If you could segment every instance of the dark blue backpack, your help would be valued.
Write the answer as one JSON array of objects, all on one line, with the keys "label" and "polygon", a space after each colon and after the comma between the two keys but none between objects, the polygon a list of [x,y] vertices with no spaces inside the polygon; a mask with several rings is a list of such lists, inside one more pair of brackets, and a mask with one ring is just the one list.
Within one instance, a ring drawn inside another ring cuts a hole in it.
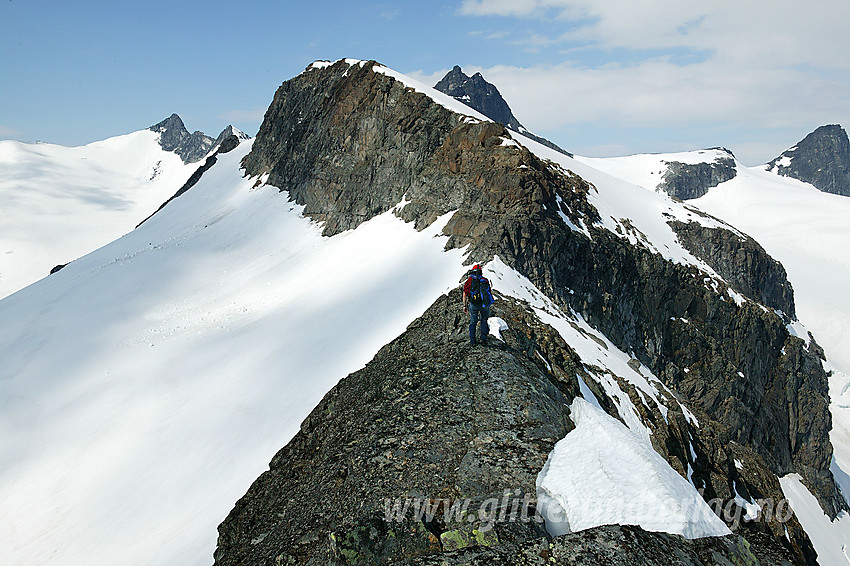
[{"label": "dark blue backpack", "polygon": [[472,304],[479,305],[490,305],[493,301],[489,282],[483,277],[473,275],[471,276],[469,300]]}]

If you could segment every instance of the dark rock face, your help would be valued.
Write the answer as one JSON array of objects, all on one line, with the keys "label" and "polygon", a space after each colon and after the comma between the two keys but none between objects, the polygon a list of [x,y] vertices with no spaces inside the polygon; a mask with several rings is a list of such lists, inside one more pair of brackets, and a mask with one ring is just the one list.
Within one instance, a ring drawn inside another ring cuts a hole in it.
[{"label": "dark rock face", "polygon": [[508,128],[566,155],[572,155],[550,141],[528,131],[514,116],[510,108],[495,86],[484,79],[479,72],[470,77],[463,73],[460,66],[456,66],[433,87],[437,90],[449,95]]},{"label": "dark rock face", "polygon": [[662,182],[658,187],[670,195],[683,200],[698,198],[704,195],[709,189],[734,178],[737,172],[734,156],[727,149],[728,157],[718,157],[711,163],[688,164],[679,162],[667,162],[667,170],[664,174]]},{"label": "dark rock face", "polygon": [[[325,235],[340,233],[407,200],[399,216],[421,228],[447,212],[456,211],[444,229],[451,247],[470,246],[470,259],[484,261],[496,254],[568,311],[572,308],[623,350],[641,361],[697,414],[702,426],[694,427],[681,415],[664,418],[624,382],[620,383],[652,430],[654,448],[684,475],[689,465],[706,498],[733,499],[736,488],[756,497],[782,498],[775,474],[798,472],[829,514],[846,507],[828,470],[831,456],[827,384],[816,347],[789,335],[782,318],[750,301],[738,306],[727,294],[725,285],[711,282],[696,268],[675,264],[596,225],[599,216],[586,199],[593,187],[579,177],[518,147],[503,145],[505,128],[461,117],[386,76],[372,71],[372,64],[350,66],[342,62],[320,70],[314,68],[280,86],[249,155],[242,162],[250,176],[262,175],[305,207],[305,213],[324,222]],[[453,469],[435,468],[431,479],[395,467],[396,456],[369,462],[384,465],[382,479],[367,478],[358,488],[344,482],[365,470],[324,472],[335,453],[343,463],[345,446],[365,442],[365,451],[376,459],[375,438],[399,438],[411,433],[406,425],[396,424],[397,408],[361,426],[375,427],[390,418],[390,429],[357,428],[357,413],[375,414],[358,402],[356,411],[329,399],[361,399],[367,404],[384,402],[379,394],[348,388],[349,395],[331,392],[317,409],[325,417],[304,422],[306,427],[278,457],[222,526],[218,562],[256,564],[290,553],[297,562],[306,556],[359,555],[364,545],[382,555],[401,557],[385,539],[416,541],[415,548],[432,548],[434,542],[413,522],[392,530],[352,514],[354,495],[373,504],[363,487],[381,481],[381,493],[417,493],[439,498],[446,473],[460,493],[486,495],[500,488],[493,469],[477,475],[474,467],[463,469],[485,487],[477,493]],[[754,299],[793,308],[788,284],[759,246],[746,246],[742,253],[726,234],[707,234],[683,228],[696,249]],[[390,378],[421,366],[432,373],[445,366],[460,377],[485,370],[490,381],[506,363],[539,385],[542,378],[522,355],[518,340],[506,351],[466,354],[456,345],[435,346],[423,337],[424,346],[409,356],[399,350],[404,366],[389,366],[388,356],[377,355],[370,379],[391,388]],[[568,400],[574,393],[573,376],[584,371],[593,390],[595,369],[584,367],[564,348],[540,348],[558,339],[534,339],[542,356],[563,373],[558,390]],[[788,524],[791,550],[799,561],[813,563],[814,552],[798,523],[771,523],[751,532],[782,542]],[[414,424],[422,413],[459,434],[476,413],[474,407],[452,403],[455,425],[417,409]],[[429,438],[414,437],[403,451],[420,454],[420,465],[431,454],[452,454]],[[511,483],[527,493],[531,470],[540,463],[532,451],[530,466],[506,464]],[[289,494],[308,489],[311,497],[296,497],[297,507],[317,516],[288,515],[274,491]],[[312,469],[304,461],[317,465],[316,487],[303,486],[282,468]],[[323,532],[352,533],[333,543],[305,532],[312,525]],[[330,422],[339,410],[359,438],[342,436],[343,425]],[[590,231],[592,239],[567,227],[559,213]],[[316,504],[330,488],[340,507]],[[616,407],[599,391],[597,395],[608,413],[616,417]],[[456,328],[457,322],[437,322],[426,317],[431,328]],[[414,391],[446,400],[422,383]],[[417,341],[416,322],[400,340]],[[515,314],[512,328],[535,327]],[[437,539],[445,532],[431,524],[426,530]],[[335,527],[358,517],[350,530]],[[338,385],[359,383],[355,373]],[[400,399],[404,391],[394,389],[391,398]],[[733,459],[747,462],[739,472]],[[539,407],[551,406],[533,394]],[[513,531],[498,538],[521,537]]]},{"label": "dark rock face", "polygon": [[682,245],[692,253],[705,261],[730,284],[732,288],[745,296],[771,308],[780,310],[792,319],[796,318],[793,291],[783,266],[773,258],[753,239],[730,230],[710,228],[694,222],[686,223],[671,220],[670,225],[675,231]]},{"label": "dark rock face", "polygon": [[214,140],[202,132],[198,131],[190,134],[178,114],[172,114],[170,117],[155,125],[151,126],[150,130],[161,134],[159,143],[164,150],[173,152],[180,156],[184,163],[194,163],[203,158],[213,146]]},{"label": "dark rock face", "polygon": [[838,124],[820,126],[807,136],[794,147],[784,152],[765,167],[769,171],[775,171],[778,175],[788,176],[812,184],[821,191],[850,197],[850,143],[846,131]]}]

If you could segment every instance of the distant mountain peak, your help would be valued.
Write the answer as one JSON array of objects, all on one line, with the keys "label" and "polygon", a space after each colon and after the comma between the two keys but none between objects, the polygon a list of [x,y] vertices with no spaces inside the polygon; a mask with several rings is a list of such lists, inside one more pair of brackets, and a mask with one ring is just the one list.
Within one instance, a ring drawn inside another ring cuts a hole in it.
[{"label": "distant mountain peak", "polygon": [[528,137],[542,144],[568,156],[572,155],[552,142],[528,131],[516,118],[495,85],[486,81],[481,73],[477,72],[471,76],[464,74],[460,66],[456,65],[435,85],[435,89],[460,101],[483,114],[492,120],[500,123],[509,129]]},{"label": "distant mountain peak", "polygon": [[234,135],[241,140],[250,139],[251,136],[229,124],[219,135],[217,139],[218,140],[222,139],[223,137],[227,137],[231,135]]},{"label": "distant mountain peak", "polygon": [[149,128],[149,129],[156,132],[165,133],[189,133],[185,127],[184,123],[178,114],[173,113],[167,118]]},{"label": "distant mountain peak", "polygon": [[501,123],[510,129],[517,131],[523,131],[523,127],[515,117],[507,103],[494,85],[486,81],[479,71],[471,76],[466,75],[457,64],[447,75],[435,85],[436,89],[457,99],[478,110],[493,120]]},{"label": "distant mountain peak", "polygon": [[830,124],[818,127],[797,144],[764,166],[767,171],[772,171],[779,175],[791,177],[813,185],[821,191],[850,197],[850,141],[845,130],[839,124]]},{"label": "distant mountain peak", "polygon": [[[221,147],[225,148],[223,152],[231,151],[227,147],[235,147],[240,142],[251,138],[252,137],[231,125],[227,125],[218,136],[213,143],[212,148]],[[230,138],[236,138],[226,144],[224,142]]]},{"label": "distant mountain peak", "polygon": [[180,156],[185,163],[191,163],[199,161],[210,151],[214,144],[214,140],[200,131],[196,131],[190,134],[179,115],[174,112],[171,116],[149,128],[150,130],[161,134],[159,141],[160,145],[164,150],[173,152]]}]

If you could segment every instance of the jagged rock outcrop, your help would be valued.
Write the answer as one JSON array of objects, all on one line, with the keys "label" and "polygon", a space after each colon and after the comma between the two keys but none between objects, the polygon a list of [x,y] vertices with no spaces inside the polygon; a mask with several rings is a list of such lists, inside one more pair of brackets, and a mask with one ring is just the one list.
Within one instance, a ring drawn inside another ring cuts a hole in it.
[{"label": "jagged rock outcrop", "polygon": [[493,120],[502,124],[508,128],[566,155],[572,155],[552,142],[527,130],[515,117],[507,103],[493,84],[486,81],[479,72],[470,77],[463,72],[460,66],[455,66],[433,87],[437,90],[455,98]]},{"label": "jagged rock outcrop", "polygon": [[493,120],[502,124],[508,128],[519,132],[524,128],[514,116],[507,103],[494,85],[486,81],[480,73],[476,73],[472,76],[465,75],[460,66],[454,66],[433,88],[461,101]]},{"label": "jagged rock outcrop", "polygon": [[[215,564],[466,564],[498,559],[507,564],[548,563],[551,557],[563,564],[599,564],[599,559],[630,556],[625,564],[671,564],[671,555],[702,564],[745,557],[775,558],[770,564],[801,562],[799,547],[783,546],[784,535],[771,536],[770,525],[750,526],[744,535],[692,541],[676,536],[647,532],[637,527],[602,527],[549,540],[535,514],[535,480],[555,442],[573,428],[567,404],[578,394],[577,374],[589,377],[579,358],[554,329],[540,322],[526,305],[499,295],[494,312],[508,324],[502,346],[470,348],[467,344],[467,319],[460,311],[460,291],[456,289],[439,299],[397,339],[383,348],[366,367],[342,380],[307,417],[293,440],[273,458],[269,470],[258,479],[220,527]],[[409,503],[430,505],[434,513],[418,519]],[[797,541],[808,542],[795,520],[788,523]],[[685,423],[683,412],[673,410],[669,418]],[[744,482],[736,475],[737,489],[750,497]],[[699,431],[685,424],[686,433],[697,439]],[[751,468],[757,461],[736,453]],[[659,415],[659,431],[666,427]]]},{"label": "jagged rock outcrop", "polygon": [[703,162],[692,164],[674,161],[666,162],[667,168],[658,187],[670,195],[683,200],[698,198],[706,194],[709,189],[734,178],[738,174],[734,157],[726,148],[712,148],[720,150],[726,155],[717,155],[712,162]]},{"label": "jagged rock outcrop", "polygon": [[194,163],[206,156],[213,147],[214,140],[200,131],[196,131],[190,134],[186,128],[181,118],[176,114],[172,114],[170,117],[150,127],[149,129],[161,134],[159,142],[164,150],[173,152],[180,156],[184,163]]},{"label": "jagged rock outcrop", "polygon": [[[709,279],[695,267],[676,264],[599,226],[598,213],[586,199],[594,188],[581,178],[506,141],[510,134],[503,126],[457,115],[373,68],[373,62],[353,65],[340,62],[322,69],[311,69],[280,86],[244,165],[249,176],[263,176],[304,207],[305,214],[323,222],[327,236],[349,229],[406,201],[398,215],[422,228],[447,212],[456,211],[444,229],[451,246],[468,246],[472,259],[485,260],[497,254],[563,307],[577,312],[624,351],[630,352],[688,404],[706,425],[696,431],[681,418],[664,419],[636,400],[653,428],[654,446],[683,476],[689,465],[706,492],[727,502],[743,489],[754,497],[782,497],[775,474],[798,472],[830,515],[845,507],[829,471],[831,455],[827,384],[816,347],[790,335],[781,317],[751,300],[737,305],[723,284]],[[262,547],[280,518],[279,502],[262,503],[270,477],[285,478],[280,459],[237,507],[222,535],[217,557],[224,565],[233,556],[270,557],[273,551],[299,552],[301,538],[279,538]],[[740,253],[721,236],[701,252],[730,274],[743,273],[735,285],[748,286],[754,300],[791,301],[782,291],[786,284],[756,245]],[[791,526],[788,532],[796,559],[813,564],[813,552],[802,529]],[[409,367],[433,367],[439,352],[424,346],[424,358],[406,358]],[[310,520],[329,526],[349,515],[345,507]],[[757,532],[773,540],[784,539],[784,525],[772,523]],[[427,536],[413,523],[406,533],[427,546]],[[465,374],[458,362],[449,351],[439,362]],[[567,226],[560,214],[589,231],[591,238]],[[566,379],[587,369],[564,363]],[[316,429],[311,436],[335,438],[331,429]],[[319,448],[315,441],[301,437],[293,444]],[[303,536],[309,549],[327,542]],[[695,438],[696,460],[689,452],[690,438]],[[345,486],[345,477],[325,476]],[[341,450],[340,446],[321,445],[322,450]],[[744,462],[744,471],[737,470],[734,459]],[[473,413],[460,413],[455,417],[461,421]],[[286,465],[300,465],[294,456]]]},{"label": "jagged rock outcrop", "polygon": [[784,267],[774,259],[752,238],[732,229],[711,228],[695,222],[684,223],[679,221],[672,221],[668,224],[674,229],[682,245],[697,257],[701,258],[728,282],[732,288],[747,297],[771,308],[780,310],[792,319],[796,318],[793,290],[788,280]]},{"label": "jagged rock outcrop", "polygon": [[765,166],[768,171],[773,171],[780,175],[791,177],[813,185],[821,191],[850,197],[850,141],[846,132],[839,124],[821,126],[809,134],[794,147],[786,151]]}]

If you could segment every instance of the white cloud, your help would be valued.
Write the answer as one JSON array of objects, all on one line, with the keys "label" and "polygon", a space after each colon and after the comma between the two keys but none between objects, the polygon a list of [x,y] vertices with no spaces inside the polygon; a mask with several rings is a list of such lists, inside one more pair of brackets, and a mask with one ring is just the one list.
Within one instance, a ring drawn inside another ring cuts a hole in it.
[{"label": "white cloud", "polygon": [[577,126],[601,124],[623,128],[684,128],[755,129],[800,127],[812,129],[820,124],[838,122],[850,125],[850,100],[844,94],[847,84],[811,75],[799,70],[761,70],[735,71],[713,61],[681,66],[662,60],[649,60],[630,66],[590,69],[569,64],[524,68],[501,66],[486,69],[470,68],[466,72],[480,71],[488,80],[496,84],[520,121],[527,127],[544,135]]},{"label": "white cloud", "polygon": [[680,0],[654,0],[650,2],[624,2],[620,0],[464,0],[459,11],[463,15],[559,19],[569,24],[570,30],[548,40],[554,42],[586,43],[605,48],[623,48],[636,50],[685,48],[700,51],[709,50],[728,62],[748,61],[765,65],[780,66],[804,64],[819,68],[850,69],[850,37],[847,33],[847,23],[850,19],[850,3],[845,0],[821,0],[809,3],[792,0],[755,1],[717,0],[710,2],[684,2]]},{"label": "white cloud", "polygon": [[391,21],[397,18],[401,11],[397,9],[385,9],[380,12],[380,18]]},{"label": "white cloud", "polygon": [[[829,0],[807,3],[780,0],[769,2],[718,0],[713,2],[590,0],[465,0],[458,12],[467,16],[499,16],[522,19],[522,39],[515,34],[504,41],[540,52],[530,59],[545,60],[547,65],[531,61],[529,65],[465,69],[468,73],[479,71],[499,88],[522,123],[532,130],[564,141],[563,133],[599,125],[621,128],[683,128],[724,130],[811,129],[826,122],[850,125],[850,56],[850,35],[845,33],[850,16],[850,2]],[[756,143],[747,146],[756,158]]]}]

